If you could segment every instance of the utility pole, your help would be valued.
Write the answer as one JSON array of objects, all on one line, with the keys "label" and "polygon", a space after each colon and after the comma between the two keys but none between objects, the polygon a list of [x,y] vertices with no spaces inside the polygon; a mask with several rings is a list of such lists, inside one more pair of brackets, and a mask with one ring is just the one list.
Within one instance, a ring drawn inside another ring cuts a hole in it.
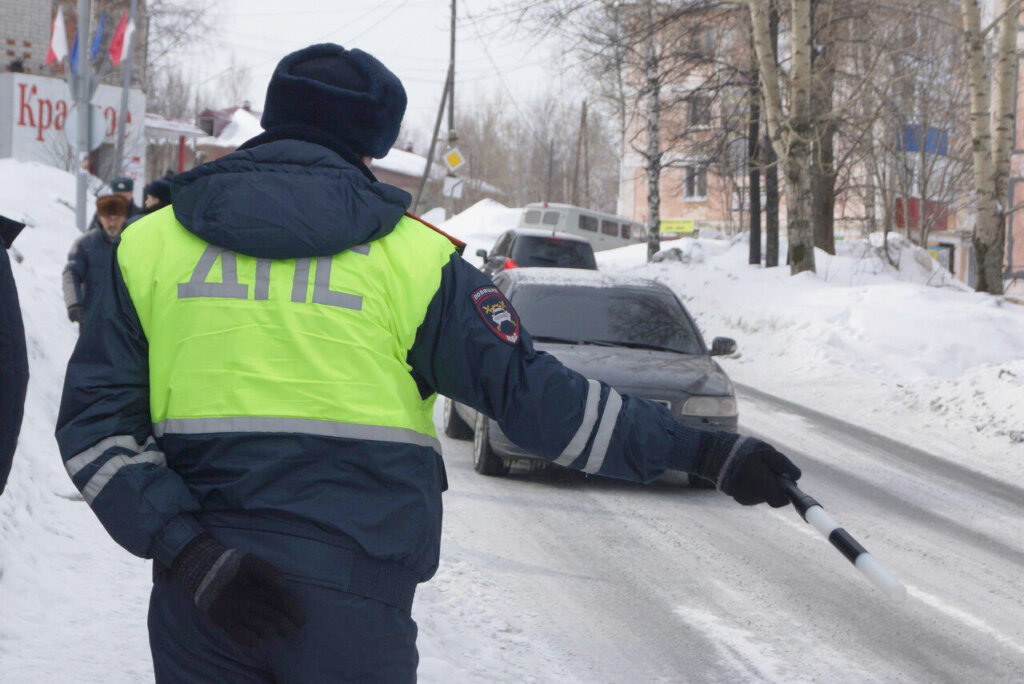
[{"label": "utility pole", "polygon": [[551,201],[551,192],[554,160],[553,155],[554,142],[552,137],[549,143],[549,160],[547,174],[545,198],[546,203]]},{"label": "utility pole", "polygon": [[579,192],[580,188],[579,177],[581,158],[581,148],[583,148],[586,135],[587,105],[586,100],[583,100],[581,108],[581,118],[576,149],[576,157],[574,165],[573,178],[573,183],[571,199],[571,203],[576,206],[581,206]]},{"label": "utility pole", "polygon": [[[123,86],[121,96],[116,145],[116,156],[118,173],[123,174],[125,169],[124,144],[126,125],[126,119],[128,111],[129,90],[131,85],[132,59],[134,50],[131,44],[134,38],[134,31],[126,38],[129,42],[127,54],[124,63]],[[129,18],[130,25],[134,25],[137,11],[137,0],[131,0]]]},{"label": "utility pole", "polygon": [[91,0],[77,0],[77,27],[78,43],[76,73],[72,78],[72,96],[77,107],[76,161],[78,165],[76,177],[76,223],[79,230],[84,233],[86,229],[86,213],[88,170],[90,143],[91,98],[93,91],[90,75],[89,44]]},{"label": "utility pole", "polygon": [[749,102],[748,145],[749,201],[749,249],[748,262],[752,265],[760,265],[761,259],[761,248],[760,157],[760,100],[759,75],[756,65],[749,72],[750,81],[748,90]]},{"label": "utility pole", "polygon": [[419,206],[432,164],[440,127],[444,114],[448,96],[453,78],[453,73],[450,66],[447,74],[438,112],[431,138],[425,166],[415,201],[412,210],[412,214],[417,214]]},{"label": "utility pole", "polygon": [[[451,0],[450,52],[448,92],[448,150],[454,149],[457,141],[457,134],[455,128],[455,61],[456,39],[456,0]],[[454,214],[455,198],[446,198],[446,216]],[[455,177],[454,171],[448,170],[448,177]]]}]

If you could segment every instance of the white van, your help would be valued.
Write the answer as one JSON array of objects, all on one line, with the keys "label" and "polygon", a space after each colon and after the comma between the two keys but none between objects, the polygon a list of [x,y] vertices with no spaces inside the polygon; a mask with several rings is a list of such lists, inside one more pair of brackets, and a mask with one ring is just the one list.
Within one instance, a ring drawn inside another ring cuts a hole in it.
[{"label": "white van", "polygon": [[645,241],[646,235],[643,227],[627,219],[566,204],[552,203],[531,203],[524,208],[517,227],[557,231],[579,236],[589,241],[595,251],[605,250]]}]

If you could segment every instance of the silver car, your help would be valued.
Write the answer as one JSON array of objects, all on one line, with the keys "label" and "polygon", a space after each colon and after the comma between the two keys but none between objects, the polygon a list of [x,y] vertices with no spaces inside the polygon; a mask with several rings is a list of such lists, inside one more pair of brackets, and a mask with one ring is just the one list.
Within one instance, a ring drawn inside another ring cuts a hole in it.
[{"label": "silver car", "polygon": [[[568,367],[589,378],[604,381],[623,394],[629,394],[664,404],[683,423],[706,429],[736,431],[737,407],[733,384],[713,357],[735,353],[737,344],[730,338],[716,337],[709,350],[687,310],[670,289],[654,281],[576,269],[517,269],[501,272],[493,280],[512,303],[537,349],[553,354]],[[477,471],[489,475],[504,475],[512,464],[534,466],[545,462],[514,444],[500,429],[497,422],[464,405],[446,398],[444,405],[444,431],[449,437],[474,440],[474,465]]]}]

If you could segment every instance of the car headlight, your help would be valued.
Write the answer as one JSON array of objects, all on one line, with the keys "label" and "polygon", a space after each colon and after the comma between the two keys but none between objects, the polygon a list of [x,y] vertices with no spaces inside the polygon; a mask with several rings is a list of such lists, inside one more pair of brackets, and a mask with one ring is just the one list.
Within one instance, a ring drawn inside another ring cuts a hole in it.
[{"label": "car headlight", "polygon": [[681,411],[683,415],[706,417],[732,417],[737,415],[737,408],[735,399],[730,397],[693,396],[686,400],[683,405]]}]

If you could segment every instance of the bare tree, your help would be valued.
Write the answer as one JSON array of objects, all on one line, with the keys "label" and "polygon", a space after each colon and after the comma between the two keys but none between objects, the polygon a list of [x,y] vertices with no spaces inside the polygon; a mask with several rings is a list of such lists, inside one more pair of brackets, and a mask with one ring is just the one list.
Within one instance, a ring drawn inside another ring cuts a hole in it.
[{"label": "bare tree", "polygon": [[1004,200],[1008,195],[1008,188],[1014,119],[1015,76],[1017,56],[1016,42],[1021,0],[998,0],[995,4],[996,16],[988,26],[983,26],[981,0],[961,0],[963,39],[967,54],[971,107],[971,130],[974,172],[974,192],[977,210],[974,244],[977,273],[976,290],[997,294],[1003,294],[1003,267],[1005,255],[1005,225],[1007,210]]},{"label": "bare tree", "polygon": [[766,120],[771,141],[785,175],[788,217],[789,257],[792,274],[815,270],[813,234],[811,222],[813,209],[810,167],[814,124],[811,113],[811,13],[810,0],[790,0],[790,71],[788,81],[789,111],[784,110],[780,83],[783,79],[772,49],[766,0],[747,0],[752,25],[754,46],[758,61],[764,98]]}]

